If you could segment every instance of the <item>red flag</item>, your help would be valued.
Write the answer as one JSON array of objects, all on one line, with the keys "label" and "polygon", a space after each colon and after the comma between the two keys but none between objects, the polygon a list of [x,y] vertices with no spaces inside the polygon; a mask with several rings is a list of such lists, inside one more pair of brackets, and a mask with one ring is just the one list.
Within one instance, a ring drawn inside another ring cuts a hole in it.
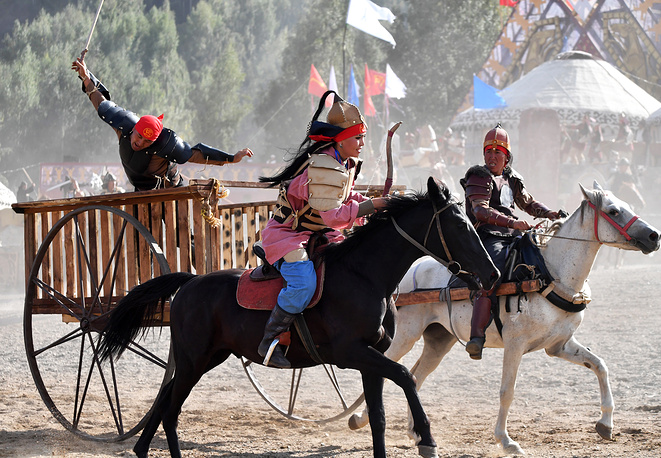
[{"label": "red flag", "polygon": [[323,81],[320,75],[312,63],[311,65],[310,78],[308,88],[308,93],[316,96],[321,98],[326,91],[328,90],[326,85]]},{"label": "red flag", "polygon": [[368,116],[373,117],[377,114],[371,98],[370,89],[372,86],[372,80],[370,75],[370,71],[365,63],[365,78],[364,80],[365,84],[364,103],[363,112],[364,116]]},{"label": "red flag", "polygon": [[386,74],[374,71],[368,69],[367,64],[365,64],[365,86],[366,94],[370,96],[377,95],[385,93]]},{"label": "red flag", "polygon": [[513,7],[517,5],[518,1],[519,0],[500,0],[500,5],[502,6]]}]

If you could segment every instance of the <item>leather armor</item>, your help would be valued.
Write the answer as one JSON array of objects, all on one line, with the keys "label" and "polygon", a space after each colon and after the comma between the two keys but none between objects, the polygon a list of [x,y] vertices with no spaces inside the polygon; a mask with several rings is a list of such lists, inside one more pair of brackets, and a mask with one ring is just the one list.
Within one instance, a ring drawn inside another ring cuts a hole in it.
[{"label": "leather armor", "polygon": [[280,223],[291,221],[292,229],[300,231],[322,231],[329,228],[324,224],[319,212],[338,208],[348,197],[353,185],[356,176],[359,172],[361,162],[352,158],[348,159],[349,169],[346,168],[331,156],[324,154],[318,154],[312,156],[301,169],[297,176],[308,168],[308,180],[309,196],[308,203],[295,214],[287,198],[287,189],[291,181],[281,184],[274,214],[274,219]]}]

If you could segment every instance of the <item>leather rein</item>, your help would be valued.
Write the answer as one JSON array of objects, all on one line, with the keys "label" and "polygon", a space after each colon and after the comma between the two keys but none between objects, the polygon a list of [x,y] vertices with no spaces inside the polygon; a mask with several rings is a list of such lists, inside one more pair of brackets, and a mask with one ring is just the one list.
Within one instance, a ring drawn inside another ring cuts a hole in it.
[{"label": "leather rein", "polygon": [[[431,257],[446,267],[452,274],[456,275],[460,273],[471,275],[471,273],[462,269],[460,264],[452,258],[449,248],[444,237],[440,221],[440,214],[457,203],[451,199],[445,206],[437,210],[435,203],[432,202],[434,213],[429,223],[422,245],[414,239],[401,228],[392,216],[390,218],[395,228],[401,236],[423,252]],[[436,255],[426,248],[426,245],[434,222],[436,222],[437,231],[447,257],[448,261],[445,260]]]},{"label": "leather rein", "polygon": [[594,230],[595,240],[584,239],[559,236],[551,234],[542,234],[543,237],[555,238],[603,244],[606,243],[614,243],[607,241],[605,242],[600,239],[598,234],[599,216],[603,217],[611,225],[628,241],[630,245],[637,245],[637,240],[629,235],[628,231],[635,221],[639,219],[639,215],[635,215],[623,226],[620,225],[615,221],[606,213],[602,210],[598,210],[592,202],[587,201],[587,204],[595,211],[594,222]]}]

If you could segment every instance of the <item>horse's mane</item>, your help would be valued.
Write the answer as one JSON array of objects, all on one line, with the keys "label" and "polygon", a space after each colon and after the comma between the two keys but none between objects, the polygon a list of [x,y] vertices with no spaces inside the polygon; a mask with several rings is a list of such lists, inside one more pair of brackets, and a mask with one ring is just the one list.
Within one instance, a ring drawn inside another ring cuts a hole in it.
[{"label": "horse's mane", "polygon": [[[563,226],[566,221],[562,221],[558,220],[553,222],[541,235],[543,240],[545,235],[551,237],[558,233]],[[598,190],[594,190],[594,200],[593,204],[599,209],[602,205],[606,194],[602,191]],[[585,199],[581,203],[579,208],[580,212],[581,224],[583,221],[585,216],[585,212],[589,205],[589,200]]]},{"label": "horse's mane", "polygon": [[[602,190],[594,190],[594,202],[592,202],[598,210],[602,207],[605,194]],[[581,222],[583,222],[585,212],[589,205],[589,200],[585,199],[581,202],[580,210]]]},{"label": "horse's mane", "polygon": [[365,225],[354,227],[349,233],[346,239],[339,243],[330,244],[325,250],[323,255],[326,260],[333,260],[344,256],[354,251],[356,247],[372,234],[380,228],[390,224],[390,216],[395,217],[405,211],[430,201],[428,194],[420,191],[415,191],[404,195],[394,195],[389,198],[384,209],[377,212],[368,217],[368,221]]}]

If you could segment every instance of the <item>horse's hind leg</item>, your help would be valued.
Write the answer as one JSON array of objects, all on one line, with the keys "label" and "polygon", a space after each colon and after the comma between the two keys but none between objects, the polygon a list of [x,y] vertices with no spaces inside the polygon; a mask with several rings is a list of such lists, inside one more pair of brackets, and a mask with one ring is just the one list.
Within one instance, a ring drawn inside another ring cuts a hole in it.
[{"label": "horse's hind leg", "polygon": [[173,381],[171,380],[165,387],[156,401],[154,409],[133,449],[134,453],[140,458],[147,458],[150,444],[157,430],[161,420],[161,412],[162,406],[168,404]]},{"label": "horse's hind leg", "polygon": [[600,419],[596,424],[596,430],[601,437],[608,440],[613,440],[613,418],[614,402],[610,386],[607,366],[603,360],[581,344],[574,337],[573,336],[561,348],[555,349],[546,349],[547,355],[552,356],[559,357],[575,364],[584,366],[592,370],[598,378],[601,398],[601,409],[602,415]]},{"label": "horse's hind leg", "polygon": [[374,458],[386,458],[385,435],[386,421],[383,400],[383,390],[384,378],[370,373],[361,372],[366,405],[369,412],[369,420],[373,442],[373,454]]}]

